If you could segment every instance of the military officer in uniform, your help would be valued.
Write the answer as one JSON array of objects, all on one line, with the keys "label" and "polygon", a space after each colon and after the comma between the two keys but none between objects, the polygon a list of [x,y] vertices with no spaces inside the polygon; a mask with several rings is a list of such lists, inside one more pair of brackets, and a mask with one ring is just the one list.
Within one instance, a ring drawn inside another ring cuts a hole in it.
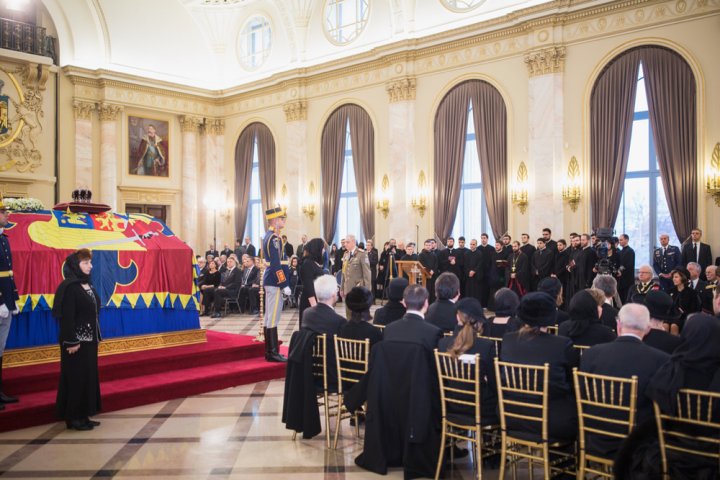
[{"label": "military officer in uniform", "polygon": [[263,239],[262,252],[266,266],[263,278],[263,283],[265,303],[264,318],[265,359],[269,362],[287,362],[286,358],[279,353],[277,326],[283,309],[282,295],[292,295],[289,286],[289,272],[288,261],[284,254],[284,246],[280,236],[280,231],[284,227],[286,219],[286,211],[278,206],[266,210],[266,218],[270,226]]},{"label": "military officer in uniform", "polygon": [[663,291],[668,292],[672,289],[673,285],[671,276],[671,272],[677,267],[682,265],[681,253],[680,249],[676,246],[669,245],[669,234],[661,234],[659,238],[661,246],[654,251],[653,258],[653,267],[659,278],[660,285]]},{"label": "military officer in uniform", "polygon": [[12,265],[12,258],[10,246],[8,239],[4,232],[4,228],[8,225],[9,213],[5,206],[1,194],[0,196],[0,411],[5,408],[4,404],[18,402],[17,398],[12,397],[3,393],[2,384],[2,363],[3,355],[13,315],[18,313],[18,309],[16,303],[19,297],[13,276]]},{"label": "military officer in uniform", "polygon": [[[347,235],[345,239],[345,246],[347,250],[343,256],[342,265],[342,272],[341,293],[344,299],[346,294],[353,288],[357,286],[363,287],[371,289],[371,273],[369,260],[365,251],[357,247],[356,239],[354,235]],[[350,319],[351,315],[351,311],[346,307],[346,318]]]}]

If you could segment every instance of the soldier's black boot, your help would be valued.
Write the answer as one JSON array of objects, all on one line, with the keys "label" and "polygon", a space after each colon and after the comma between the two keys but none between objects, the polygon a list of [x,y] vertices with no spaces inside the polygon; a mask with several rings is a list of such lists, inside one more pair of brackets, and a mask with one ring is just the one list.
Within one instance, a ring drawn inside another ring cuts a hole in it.
[{"label": "soldier's black boot", "polygon": [[287,358],[279,353],[279,348],[277,332],[277,328],[265,328],[264,332],[265,338],[265,344],[266,348],[265,355],[266,361],[271,362],[287,362]]},{"label": "soldier's black boot", "polygon": [[2,392],[2,368],[3,358],[4,357],[0,356],[0,404],[13,403],[19,402],[17,398],[6,395]]}]

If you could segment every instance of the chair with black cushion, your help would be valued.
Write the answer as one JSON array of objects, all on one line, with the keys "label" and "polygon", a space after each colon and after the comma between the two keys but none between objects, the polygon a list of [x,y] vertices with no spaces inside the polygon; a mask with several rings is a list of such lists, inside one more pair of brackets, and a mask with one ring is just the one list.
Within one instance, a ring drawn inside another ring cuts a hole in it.
[{"label": "chair with black cushion", "polygon": [[227,315],[228,311],[232,305],[236,306],[240,313],[240,292],[239,288],[237,294],[233,297],[227,297],[224,302],[223,309],[223,316]]},{"label": "chair with black cushion", "polygon": [[[435,479],[439,479],[448,438],[471,442],[474,448],[474,455],[477,479],[482,480],[482,458],[488,455],[483,453],[483,437],[494,434],[497,439],[498,425],[489,425],[483,426],[481,420],[481,382],[480,365],[481,359],[479,354],[463,356],[455,359],[450,353],[442,353],[434,350],[440,390],[442,414],[442,436]],[[493,449],[489,454],[496,453]]]},{"label": "chair with black cushion", "polygon": [[[514,475],[516,464],[522,460],[528,460],[528,470],[532,479],[533,463],[537,462],[543,466],[544,480],[549,480],[552,472],[570,474],[575,476],[576,472],[562,467],[562,463],[575,459],[566,452],[575,442],[562,442],[549,437],[548,430],[549,374],[550,365],[546,363],[542,366],[518,364],[503,362],[496,358],[495,363],[501,430],[501,455],[499,479],[504,480],[507,460],[511,461]],[[529,435],[527,432],[515,431],[508,429],[508,422],[521,421],[537,426],[537,433]],[[551,463],[551,452],[554,456]]]},{"label": "chair with black cushion", "polygon": [[[584,479],[586,473],[606,478],[613,479],[612,467],[615,455],[605,452],[615,452],[623,440],[630,434],[636,423],[638,377],[633,375],[630,379],[586,373],[573,368],[573,377],[578,411],[579,435],[578,479]],[[594,445],[613,448],[593,448]]]},{"label": "chair with black cushion", "polygon": [[682,470],[682,465],[689,460],[696,466],[707,468],[711,471],[720,471],[720,393],[687,389],[681,389],[678,393],[676,401],[676,414],[663,413],[658,404],[654,402],[654,408],[657,425],[662,462],[663,480],[671,480],[673,467]]},{"label": "chair with black cushion", "polygon": [[343,403],[343,392],[348,390],[354,385],[359,382],[363,375],[367,374],[369,361],[370,343],[369,339],[360,340],[356,340],[339,337],[334,335],[338,384],[337,399],[338,407],[336,411],[336,427],[333,444],[333,449],[337,448],[338,438],[342,420],[348,418],[354,418],[355,422],[355,432],[357,437],[359,437],[359,425],[358,412],[349,412]]}]

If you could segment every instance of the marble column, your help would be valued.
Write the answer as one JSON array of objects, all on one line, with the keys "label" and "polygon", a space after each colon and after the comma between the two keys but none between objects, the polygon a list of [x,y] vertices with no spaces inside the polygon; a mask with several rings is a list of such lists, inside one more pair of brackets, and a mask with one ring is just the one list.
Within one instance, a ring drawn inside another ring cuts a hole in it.
[{"label": "marble column", "polygon": [[197,252],[202,250],[197,238],[198,204],[199,204],[197,182],[198,158],[198,132],[203,119],[183,114],[179,119],[182,135],[182,206],[181,210],[182,220],[182,232],[181,236],[186,243]]},{"label": "marble column", "polygon": [[93,188],[92,157],[92,114],[96,107],[94,103],[75,100],[73,104],[75,123],[75,183],[74,187]]},{"label": "marble column", "polygon": [[[555,228],[558,234],[562,233],[564,209],[561,195],[563,174],[567,167],[567,161],[564,157],[564,108],[563,79],[565,48],[561,46],[553,46],[533,51],[525,55],[525,62],[530,72],[529,87],[528,158],[526,163],[529,171],[530,193],[528,211],[529,219],[528,223],[523,222],[531,236],[540,234],[543,227]],[[511,179],[516,177],[518,165],[511,165],[509,174]],[[516,209],[515,214],[520,214]]]},{"label": "marble column", "polygon": [[[288,238],[296,241],[301,238],[302,234],[308,234],[310,238],[321,236],[319,222],[321,205],[319,201],[321,197],[319,179],[306,175],[300,175],[300,165],[307,165],[308,161],[307,146],[307,103],[304,99],[286,103],[283,107],[286,117],[286,131],[287,155],[285,169],[278,168],[278,172],[285,171],[283,177],[287,179],[289,221],[286,227]],[[302,204],[305,200],[307,189],[310,181],[314,181],[316,188],[316,209],[317,213],[312,221],[302,213]]]},{"label": "marble column", "polygon": [[[228,204],[233,204],[234,199],[230,192],[226,175],[221,174],[227,170],[224,161],[224,132],[225,124],[223,119],[207,119],[202,132],[200,145],[201,153],[198,171],[199,179],[197,183],[200,188],[197,194],[197,204],[202,205],[206,196],[210,194],[216,194],[227,200]],[[219,213],[217,226],[218,242],[222,248],[222,242],[230,242],[235,236],[232,212],[232,208],[227,212]],[[200,232],[197,232],[200,237],[198,241],[198,250],[204,250],[205,245],[212,241],[213,229],[213,220],[212,215],[206,215]]]},{"label": "marble column", "polygon": [[[392,238],[405,241],[415,239],[416,224],[420,224],[421,220],[419,216],[410,206],[410,202],[417,179],[414,162],[414,153],[416,149],[414,124],[415,118],[416,81],[414,77],[407,77],[390,82],[386,85],[389,101],[388,109],[389,117],[389,157],[386,163],[389,172],[383,172],[376,168],[376,176],[380,178],[387,173],[390,181],[390,187],[392,191],[390,202],[390,211],[386,220],[378,211],[376,215],[376,221],[388,222],[386,228],[375,228],[379,234],[377,241],[379,248],[385,240]],[[387,232],[387,236],[383,238],[382,232]],[[425,216],[430,215],[427,211]]]},{"label": "marble column", "polygon": [[122,110],[122,106],[105,103],[98,104],[98,110],[100,119],[101,137],[100,180],[100,202],[111,206],[113,210],[117,210],[117,193],[119,156],[118,147],[118,120]]}]

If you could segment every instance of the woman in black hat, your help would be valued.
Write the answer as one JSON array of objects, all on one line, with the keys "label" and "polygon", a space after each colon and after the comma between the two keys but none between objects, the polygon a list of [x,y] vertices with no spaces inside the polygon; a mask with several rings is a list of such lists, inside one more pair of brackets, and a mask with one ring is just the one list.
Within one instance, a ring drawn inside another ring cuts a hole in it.
[{"label": "woman in black hat", "polygon": [[[577,366],[571,340],[567,337],[554,335],[547,333],[547,327],[556,324],[556,299],[543,292],[532,292],[521,298],[516,317],[525,324],[519,331],[504,334],[500,357],[502,361],[530,365],[541,365],[548,363],[550,367],[549,382],[548,433],[552,441],[571,441],[577,436],[577,413],[572,386],[572,368]],[[521,431],[540,436],[540,425],[536,422],[509,418],[507,425],[509,430]]]},{"label": "woman in black hat", "polygon": [[323,254],[324,256],[325,243],[323,239],[319,238],[314,238],[305,244],[303,251],[303,259],[299,268],[299,282],[303,286],[299,304],[299,324],[298,328],[302,328],[302,320],[304,311],[311,306],[314,306],[317,302],[314,289],[314,280],[324,274],[322,266],[324,261]]},{"label": "woman in black hat", "polygon": [[571,300],[568,313],[571,319],[559,325],[558,334],[569,337],[575,345],[592,346],[597,344],[611,342],[616,338],[616,334],[609,328],[601,323],[600,318],[605,297],[602,291],[595,289],[585,289],[576,293]]},{"label": "woman in black hat", "polygon": [[678,336],[689,314],[700,312],[701,306],[697,292],[689,286],[689,273],[686,268],[678,267],[670,273],[673,285],[669,293],[673,301],[674,309],[678,315],[678,319],[670,321],[670,333]]},{"label": "woman in black hat", "polygon": [[[495,341],[477,337],[483,333],[486,321],[481,303],[476,298],[462,298],[456,304],[456,310],[457,328],[452,336],[441,339],[438,345],[438,350],[442,352],[449,352],[455,359],[466,354],[472,355],[480,354],[480,374],[482,378],[481,387],[481,421],[483,425],[498,424],[497,409],[497,394],[493,362],[496,355]],[[455,406],[458,412],[474,416],[474,408],[464,408],[460,405],[450,404]]]},{"label": "woman in black hat", "polygon": [[681,337],[670,334],[665,328],[672,322],[677,320],[678,316],[674,310],[672,298],[666,292],[659,290],[652,290],[643,296],[644,304],[648,309],[650,313],[650,330],[643,338],[644,343],[672,355],[675,350],[682,342]]},{"label": "woman in black hat", "polygon": [[58,417],[66,420],[67,429],[90,430],[101,423],[90,420],[101,408],[101,402],[98,372],[98,347],[101,337],[98,319],[99,318],[100,298],[90,282],[91,263],[92,255],[88,249],[81,249],[68,256],[63,267],[64,281],[57,287],[52,313],[60,322],[60,345],[61,349],[60,378],[56,403]]},{"label": "woman in black hat", "polygon": [[350,320],[340,330],[338,336],[344,338],[359,340],[369,339],[371,346],[382,339],[382,332],[368,321],[371,319],[370,308],[374,302],[372,292],[367,288],[358,286],[351,289],[345,297],[345,304],[351,312]]}]

